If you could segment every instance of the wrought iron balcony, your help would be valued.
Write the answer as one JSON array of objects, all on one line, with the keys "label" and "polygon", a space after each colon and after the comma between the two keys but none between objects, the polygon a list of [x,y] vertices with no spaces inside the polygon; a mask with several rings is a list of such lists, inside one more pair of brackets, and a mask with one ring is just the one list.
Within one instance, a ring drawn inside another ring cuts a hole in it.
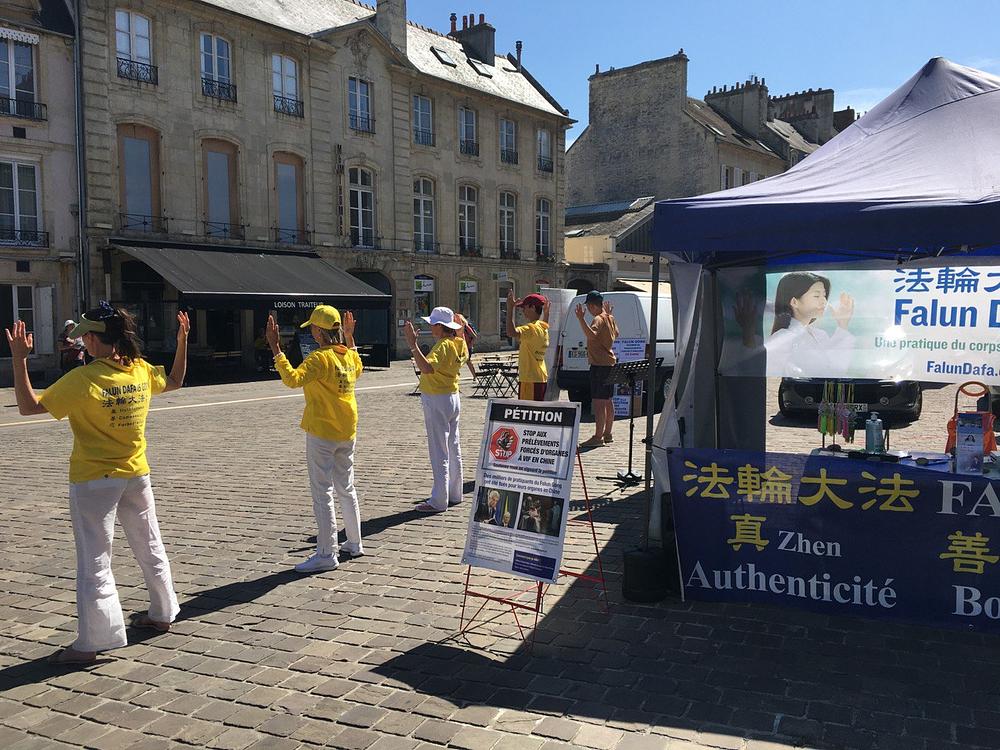
[{"label": "wrought iron balcony", "polygon": [[296,99],[277,95],[273,95],[273,101],[274,111],[278,113],[297,117],[304,118],[304,102]]},{"label": "wrought iron balcony", "polygon": [[120,223],[120,230],[125,231],[151,233],[163,234],[167,233],[167,220],[165,217],[144,215],[127,213],[123,213],[119,215]]},{"label": "wrought iron balcony", "polygon": [[237,88],[234,84],[217,80],[213,78],[206,77],[202,77],[202,92],[204,96],[224,101],[237,102]]},{"label": "wrought iron balcony", "polygon": [[243,226],[226,222],[215,222],[203,221],[204,231],[206,236],[224,239],[244,239]]},{"label": "wrought iron balcony", "polygon": [[49,247],[49,233],[43,231],[20,229],[16,229],[12,227],[0,227],[0,245],[9,245],[31,247]]},{"label": "wrought iron balcony", "polygon": [[440,254],[440,243],[427,239],[414,238],[414,251],[419,253]]},{"label": "wrought iron balcony", "polygon": [[0,97],[0,116],[5,115],[26,119],[43,121],[47,119],[47,108],[45,104],[32,101],[22,100],[5,97]]},{"label": "wrought iron balcony", "polygon": [[519,260],[521,259],[521,250],[516,248],[510,248],[500,247],[500,256],[502,259]]},{"label": "wrought iron balcony", "polygon": [[482,257],[482,247],[471,240],[460,240],[459,247],[461,256],[468,257]]},{"label": "wrought iron balcony", "polygon": [[158,70],[157,66],[128,59],[119,57],[117,60],[117,76],[123,78],[153,85],[158,85]]},{"label": "wrought iron balcony", "polygon": [[293,228],[276,228],[273,230],[276,243],[282,243],[300,245],[305,245],[310,244],[310,232],[301,229]]},{"label": "wrought iron balcony", "polygon": [[506,164],[517,165],[518,163],[518,151],[511,149],[501,149],[500,154],[501,162]]},{"label": "wrought iron balcony", "polygon": [[435,141],[433,131],[424,129],[414,128],[414,142],[419,145],[430,146],[435,146]]},{"label": "wrought iron balcony", "polygon": [[479,157],[479,146],[478,141],[462,139],[460,142],[460,153],[466,155],[475,156]]},{"label": "wrought iron balcony", "polygon": [[372,134],[375,132],[374,125],[374,119],[367,115],[356,114],[352,113],[349,116],[350,125],[351,129],[360,132]]},{"label": "wrought iron balcony", "polygon": [[538,170],[542,172],[548,172],[550,173],[554,171],[553,159],[548,157],[538,156]]}]

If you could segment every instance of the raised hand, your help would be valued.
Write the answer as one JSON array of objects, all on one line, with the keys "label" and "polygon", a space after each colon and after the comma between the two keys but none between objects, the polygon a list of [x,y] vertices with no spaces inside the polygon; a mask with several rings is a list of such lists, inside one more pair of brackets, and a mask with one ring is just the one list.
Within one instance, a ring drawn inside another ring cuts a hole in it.
[{"label": "raised hand", "polygon": [[345,336],[345,337],[352,338],[356,327],[356,320],[352,312],[346,311],[343,316],[342,324]]},{"label": "raised hand", "polygon": [[280,340],[278,326],[273,315],[269,315],[265,330],[265,338],[272,351],[276,354],[280,351]]},{"label": "raised hand", "polygon": [[6,335],[11,352],[12,359],[26,359],[33,346],[33,334],[27,333],[24,321],[16,320],[13,325],[13,329],[5,329]]},{"label": "raised hand", "polygon": [[744,345],[749,346],[753,344],[756,327],[760,318],[760,310],[754,297],[749,291],[743,290],[737,294],[733,309],[734,318],[741,331],[741,337]]},{"label": "raised hand", "polygon": [[581,321],[583,321],[585,316],[586,311],[583,305],[579,304],[575,307],[574,312],[577,318]]},{"label": "raised hand", "polygon": [[507,299],[508,309],[510,309],[517,304],[517,300],[513,292],[513,288],[508,288]]},{"label": "raised hand", "polygon": [[411,321],[406,321],[403,328],[404,336],[408,344],[411,349],[415,347],[417,340],[417,333]]},{"label": "raised hand", "polygon": [[832,315],[840,328],[846,329],[853,315],[854,309],[854,300],[847,292],[841,292],[839,300],[839,306],[832,311]]},{"label": "raised hand", "polygon": [[613,306],[610,302],[606,301],[603,304],[603,312],[609,315],[613,314]]},{"label": "raised hand", "polygon": [[183,342],[187,341],[190,331],[190,322],[188,313],[184,311],[179,311],[177,315],[178,328],[177,333],[177,340],[179,344]]}]

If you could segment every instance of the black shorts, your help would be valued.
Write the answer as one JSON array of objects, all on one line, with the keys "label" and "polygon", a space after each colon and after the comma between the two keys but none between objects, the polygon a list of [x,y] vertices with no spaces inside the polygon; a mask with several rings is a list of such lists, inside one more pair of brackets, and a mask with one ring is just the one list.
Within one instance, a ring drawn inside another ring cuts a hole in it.
[{"label": "black shorts", "polygon": [[613,387],[606,382],[612,368],[611,366],[590,365],[590,384],[591,398],[600,400],[607,399],[611,399],[612,395]]}]

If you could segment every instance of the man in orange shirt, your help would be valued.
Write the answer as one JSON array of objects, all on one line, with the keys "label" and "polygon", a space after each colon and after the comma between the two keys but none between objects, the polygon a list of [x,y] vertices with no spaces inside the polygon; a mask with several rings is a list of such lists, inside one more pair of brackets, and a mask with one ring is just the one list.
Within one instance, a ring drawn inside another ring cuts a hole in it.
[{"label": "man in orange shirt", "polygon": [[[613,387],[606,382],[611,369],[618,361],[612,346],[618,335],[618,328],[612,313],[612,306],[604,301],[602,293],[592,290],[586,295],[585,306],[577,305],[575,312],[586,338],[588,362],[590,363],[590,385],[595,428],[595,435],[582,443],[580,447],[596,447],[613,441],[612,433],[614,418],[613,404],[611,399]],[[593,317],[591,323],[585,322],[585,315],[588,311]]]}]

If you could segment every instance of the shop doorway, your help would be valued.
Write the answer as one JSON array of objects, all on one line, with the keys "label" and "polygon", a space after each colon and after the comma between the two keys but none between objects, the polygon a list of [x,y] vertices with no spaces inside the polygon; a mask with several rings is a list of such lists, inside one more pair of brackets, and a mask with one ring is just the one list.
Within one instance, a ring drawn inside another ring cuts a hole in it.
[{"label": "shop doorway", "polygon": [[395,308],[391,279],[379,272],[364,270],[350,270],[349,274],[391,297],[387,309],[369,309],[357,310],[357,324],[355,335],[359,350],[366,365],[388,367],[394,345],[393,334],[394,328],[391,324],[391,316]]}]

